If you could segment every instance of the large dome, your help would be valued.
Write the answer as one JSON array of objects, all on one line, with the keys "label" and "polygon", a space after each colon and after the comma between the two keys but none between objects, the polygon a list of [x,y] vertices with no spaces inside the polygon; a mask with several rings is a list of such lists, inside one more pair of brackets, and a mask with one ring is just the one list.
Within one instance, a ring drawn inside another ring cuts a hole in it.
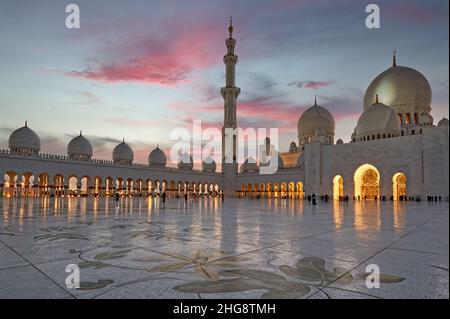
[{"label": "large dome", "polygon": [[298,124],[298,135],[301,145],[302,143],[302,138],[315,136],[317,129],[322,129],[327,135],[334,136],[335,125],[335,121],[331,113],[324,107],[320,106],[315,103],[315,105],[305,110],[299,119]]},{"label": "large dome", "polygon": [[369,107],[360,117],[357,123],[356,132],[356,136],[360,137],[376,135],[380,134],[380,139],[384,134],[390,137],[399,135],[400,131],[400,121],[397,114],[393,108],[381,103],[377,102]]},{"label": "large dome", "polygon": [[19,128],[12,133],[9,138],[9,147],[11,152],[15,153],[34,154],[38,154],[40,150],[41,146],[40,138],[33,130],[29,128],[26,122],[24,127]]},{"label": "large dome", "polygon": [[132,163],[134,159],[134,153],[130,146],[123,140],[123,142],[119,144],[114,148],[113,153],[113,160],[115,164],[128,164],[128,165],[132,164]]},{"label": "large dome", "polygon": [[165,167],[167,163],[167,159],[165,154],[164,153],[159,147],[159,145],[157,145],[157,148],[156,148],[150,153],[148,157],[148,161],[150,166],[161,167]]},{"label": "large dome", "polygon": [[67,153],[69,157],[69,158],[79,160],[90,160],[93,154],[93,149],[91,143],[84,136],[83,137],[81,132],[80,131],[80,135],[72,139],[69,143],[67,149]]},{"label": "large dome", "polygon": [[183,153],[180,157],[178,163],[178,168],[181,169],[188,170],[192,170],[194,165],[193,158],[187,153]]},{"label": "large dome", "polygon": [[367,89],[364,98],[364,110],[367,110],[373,103],[378,93],[384,104],[392,107],[396,113],[416,113],[420,114],[425,113],[430,113],[432,96],[430,84],[423,74],[412,68],[400,66],[392,66],[374,79]]}]

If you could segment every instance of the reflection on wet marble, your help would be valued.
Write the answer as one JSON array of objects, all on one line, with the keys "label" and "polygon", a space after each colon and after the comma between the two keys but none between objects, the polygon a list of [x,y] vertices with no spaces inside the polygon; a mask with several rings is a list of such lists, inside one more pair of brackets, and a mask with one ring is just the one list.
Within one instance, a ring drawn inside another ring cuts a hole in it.
[{"label": "reflection on wet marble", "polygon": [[[122,199],[119,205],[111,199],[96,199],[80,198],[18,199],[0,198],[0,298],[312,298],[449,298],[449,203],[414,203],[372,202],[354,203],[320,202],[313,208],[307,201],[274,199],[227,199],[223,202],[217,199],[169,199],[165,204],[154,198]],[[378,265],[382,274],[380,289],[370,289],[365,286],[366,268],[370,264]],[[68,289],[65,284],[68,264],[78,264],[81,274],[81,285],[79,289]]]}]

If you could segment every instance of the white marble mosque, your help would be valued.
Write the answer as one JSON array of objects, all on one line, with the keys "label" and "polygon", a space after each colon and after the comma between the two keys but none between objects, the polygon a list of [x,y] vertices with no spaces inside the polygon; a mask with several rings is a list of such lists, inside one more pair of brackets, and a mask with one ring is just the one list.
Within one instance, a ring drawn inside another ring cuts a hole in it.
[{"label": "white marble mosque", "polygon": [[[157,147],[149,153],[147,164],[134,163],[133,149],[124,140],[112,150],[112,160],[93,159],[93,147],[87,138],[80,133],[67,144],[67,155],[42,154],[39,135],[26,124],[10,134],[9,149],[0,151],[0,196],[10,197],[81,196],[111,196],[118,193],[124,196],[158,196],[164,192],[170,197],[187,195],[238,197],[276,197],[303,198],[313,194],[341,200],[349,199],[422,200],[432,199],[449,200],[449,142],[449,121],[444,118],[435,124],[431,112],[432,91],[428,81],[418,70],[398,65],[394,56],[392,65],[376,77],[369,85],[363,98],[362,113],[348,142],[334,139],[335,121],[331,112],[325,107],[316,103],[300,115],[298,123],[298,141],[291,143],[288,151],[275,150],[266,138],[266,160],[276,155],[278,159],[278,171],[273,174],[259,174],[260,167],[267,164],[249,157],[244,163],[236,163],[237,136],[233,136],[233,163],[223,163],[221,171],[216,171],[216,164],[211,157],[204,159],[201,170],[194,170],[193,157],[186,153],[181,156],[177,168],[167,167],[167,159],[163,150]],[[223,57],[226,68],[226,84],[220,91],[224,99],[224,112],[223,141],[225,140],[225,129],[239,127],[236,115],[237,101],[240,91],[235,82],[235,67],[239,58],[234,53],[236,41],[233,37],[233,28],[230,22],[229,36],[226,40],[227,54]]]},{"label": "white marble mosque", "polygon": [[[0,150],[0,298],[127,299],[131,298],[222,299],[336,299],[428,298],[449,299],[449,166],[448,119],[441,119],[436,126],[431,115],[431,90],[427,79],[417,70],[397,65],[396,61],[370,83],[363,100],[362,112],[349,143],[334,140],[335,121],[331,112],[316,102],[300,116],[298,123],[298,141],[291,143],[288,152],[278,151],[268,138],[261,151],[266,159],[278,158],[278,171],[272,175],[260,174],[260,169],[268,162],[249,159],[242,163],[236,162],[237,136],[225,136],[226,128],[237,128],[236,108],[240,90],[235,84],[235,41],[231,24],[226,42],[226,84],[220,91],[224,99],[224,127],[222,139],[233,138],[232,163],[223,163],[221,171],[211,158],[204,159],[201,170],[195,170],[190,154],[182,154],[177,168],[168,167],[165,152],[158,147],[150,152],[146,164],[135,164],[133,150],[124,140],[112,150],[112,160],[93,159],[93,146],[81,132],[68,143],[66,155],[42,154],[39,135],[27,125],[11,132],[8,150]],[[380,268],[379,288],[367,286],[368,266]],[[80,269],[80,281],[77,287],[67,286],[68,265]],[[313,193],[318,197],[317,206],[310,200]]]}]

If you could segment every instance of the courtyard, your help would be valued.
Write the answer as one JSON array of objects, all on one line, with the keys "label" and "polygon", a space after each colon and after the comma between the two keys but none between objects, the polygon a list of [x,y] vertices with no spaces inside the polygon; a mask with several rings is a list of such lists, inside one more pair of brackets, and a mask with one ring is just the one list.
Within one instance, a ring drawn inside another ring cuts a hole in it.
[{"label": "courtyard", "polygon": [[[164,204],[160,198],[122,198],[119,203],[110,198],[1,198],[0,203],[0,298],[281,298],[449,298],[449,202],[421,202],[363,201],[359,202],[319,201],[316,207],[306,200],[292,199],[229,199],[207,198],[183,199],[169,198]],[[66,288],[67,265],[77,265],[80,270],[80,288]],[[371,289],[366,285],[367,265],[376,265],[380,271],[380,287]]]}]

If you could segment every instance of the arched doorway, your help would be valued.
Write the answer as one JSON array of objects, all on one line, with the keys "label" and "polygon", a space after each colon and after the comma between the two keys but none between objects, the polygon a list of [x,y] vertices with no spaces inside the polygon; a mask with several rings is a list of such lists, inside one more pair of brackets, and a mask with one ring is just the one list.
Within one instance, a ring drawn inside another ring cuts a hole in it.
[{"label": "arched doorway", "polygon": [[268,198],[271,198],[272,196],[272,185],[271,183],[267,183],[266,186],[266,193]]},{"label": "arched doorway", "polygon": [[297,198],[301,198],[302,199],[304,198],[303,183],[299,181],[300,182],[297,182],[296,186]]},{"label": "arched doorway", "polygon": [[407,196],[406,187],[406,175],[402,173],[395,173],[393,177],[393,199],[396,200],[402,200]]},{"label": "arched doorway", "polygon": [[289,181],[288,188],[289,198],[295,198],[295,183],[291,181],[290,183]]},{"label": "arched doorway", "polygon": [[379,198],[380,194],[379,190],[380,176],[378,169],[372,165],[368,164],[362,164],[355,172],[354,177],[355,193],[355,197],[361,199],[375,199]]},{"label": "arched doorway", "polygon": [[334,200],[342,200],[344,196],[344,181],[342,176],[338,175],[334,177],[333,182],[333,196]]}]

